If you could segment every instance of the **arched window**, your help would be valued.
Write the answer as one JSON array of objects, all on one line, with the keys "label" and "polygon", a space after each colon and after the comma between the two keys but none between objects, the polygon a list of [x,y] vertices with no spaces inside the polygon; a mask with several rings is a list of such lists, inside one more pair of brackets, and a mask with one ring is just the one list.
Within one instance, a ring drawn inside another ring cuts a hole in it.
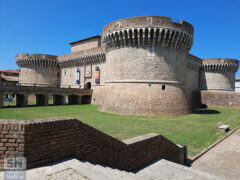
[{"label": "arched window", "polygon": [[85,87],[85,89],[91,89],[91,82],[86,82]]}]

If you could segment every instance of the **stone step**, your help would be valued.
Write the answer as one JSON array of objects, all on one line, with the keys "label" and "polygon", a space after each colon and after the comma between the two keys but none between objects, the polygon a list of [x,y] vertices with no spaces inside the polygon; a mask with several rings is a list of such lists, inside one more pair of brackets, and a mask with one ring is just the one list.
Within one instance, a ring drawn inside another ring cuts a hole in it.
[{"label": "stone step", "polygon": [[122,179],[126,180],[130,180],[141,179],[140,177],[137,177],[137,175],[132,173],[130,173],[126,171],[122,171],[118,169],[114,169],[107,167],[106,168],[106,172],[110,173],[112,176],[113,177],[120,180]]},{"label": "stone step", "polygon": [[209,180],[218,179],[220,180],[220,178],[203,172],[194,170],[188,167],[184,166],[168,161],[164,160],[161,160],[143,169],[136,173],[137,175],[142,177],[146,179],[162,179],[181,180],[191,179],[195,180],[202,179]]},{"label": "stone step", "polygon": [[94,168],[94,165],[90,163],[86,162],[79,161],[75,163],[72,163],[68,164],[68,167],[70,167],[74,170],[81,174],[85,177],[90,180],[111,180],[112,178],[108,175]]},{"label": "stone step", "polygon": [[[92,164],[88,162],[86,162],[87,165],[97,172],[100,172],[112,179],[114,176],[114,179],[119,180],[117,179],[122,180],[122,179],[127,180],[134,180],[136,179],[136,175],[132,173],[126,171],[122,171],[118,169],[114,169],[109,167],[105,167],[97,164]],[[139,177],[138,179],[140,179]]]},{"label": "stone step", "polygon": [[[80,180],[84,179],[91,180],[157,180],[161,179],[178,180],[185,180],[189,179],[194,180],[220,180],[220,178],[214,176],[188,167],[184,166],[165,160],[159,160],[144,168],[135,173],[120,170],[84,161],[80,161],[76,159],[70,159],[50,164],[46,166],[33,169],[27,171],[27,180],[33,180],[37,179],[42,180],[46,179],[51,180],[56,180],[54,179],[63,180]],[[4,174],[0,172],[0,178]]]}]

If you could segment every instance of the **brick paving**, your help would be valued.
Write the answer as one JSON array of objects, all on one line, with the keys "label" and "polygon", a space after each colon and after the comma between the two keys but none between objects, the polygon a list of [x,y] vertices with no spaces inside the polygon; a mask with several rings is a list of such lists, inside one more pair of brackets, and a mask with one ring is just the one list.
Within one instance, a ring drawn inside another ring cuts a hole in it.
[{"label": "brick paving", "polygon": [[215,175],[227,180],[239,180],[240,178],[240,129],[238,129],[238,130],[224,140],[209,151],[193,163],[192,168],[195,169]]}]

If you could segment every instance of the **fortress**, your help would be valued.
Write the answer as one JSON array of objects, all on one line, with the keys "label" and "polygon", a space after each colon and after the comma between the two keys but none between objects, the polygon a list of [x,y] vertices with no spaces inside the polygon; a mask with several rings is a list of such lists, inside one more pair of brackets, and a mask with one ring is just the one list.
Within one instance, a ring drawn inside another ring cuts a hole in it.
[{"label": "fortress", "polygon": [[20,54],[16,56],[16,61],[20,69],[19,85],[24,86],[31,86],[93,89],[93,93],[91,99],[91,103],[98,104],[101,111],[119,114],[138,115],[150,116],[155,115],[173,115],[190,113],[194,109],[200,107],[201,103],[211,103],[213,99],[219,98],[223,106],[240,106],[240,102],[232,100],[236,94],[232,94],[235,89],[235,74],[238,70],[239,64],[238,60],[222,58],[204,59],[189,54],[193,41],[194,30],[192,25],[184,21],[174,22],[169,17],[153,16],[141,16],[122,19],[112,22],[104,27],[101,36],[96,36],[70,43],[71,47],[71,53],[69,54],[58,56],[39,54]]}]

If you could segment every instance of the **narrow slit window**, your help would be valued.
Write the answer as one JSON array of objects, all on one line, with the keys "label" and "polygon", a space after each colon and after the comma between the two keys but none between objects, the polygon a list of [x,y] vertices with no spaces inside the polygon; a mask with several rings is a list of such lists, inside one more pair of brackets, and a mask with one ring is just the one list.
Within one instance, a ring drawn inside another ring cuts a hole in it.
[{"label": "narrow slit window", "polygon": [[162,90],[165,90],[166,88],[166,86],[164,85],[162,85]]},{"label": "narrow slit window", "polygon": [[78,84],[80,84],[80,71],[78,67],[77,69],[76,82]]}]

